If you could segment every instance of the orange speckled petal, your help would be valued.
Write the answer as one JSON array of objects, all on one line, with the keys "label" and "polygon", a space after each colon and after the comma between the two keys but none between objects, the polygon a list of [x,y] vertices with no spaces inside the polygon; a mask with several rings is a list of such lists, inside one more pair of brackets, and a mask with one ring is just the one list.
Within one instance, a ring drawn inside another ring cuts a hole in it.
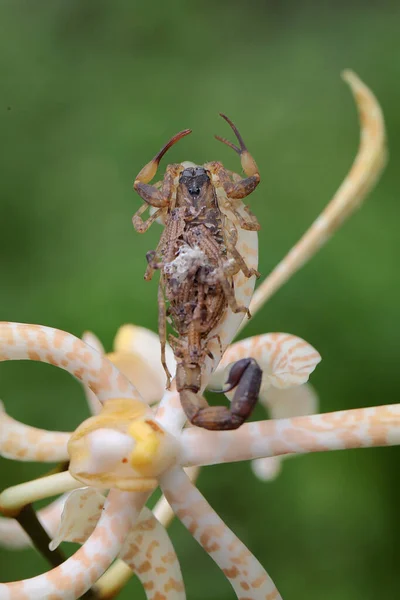
[{"label": "orange speckled petal", "polygon": [[88,540],[76,553],[59,566],[48,572],[29,579],[16,582],[0,584],[0,600],[54,600],[76,600],[90,588],[104,572],[119,553],[126,538],[127,533],[137,518],[147,496],[143,494],[126,493],[112,490],[109,495],[97,526]]},{"label": "orange speckled petal", "polygon": [[[137,521],[128,536],[121,551],[120,556],[138,576],[142,583],[148,599],[185,600],[184,587],[178,559],[167,533],[163,526],[159,523],[150,510],[144,507]],[[69,541],[83,543],[94,530],[101,514],[105,499],[101,493],[91,488],[83,488],[70,493],[63,512],[61,524],[55,537],[50,547],[54,549],[63,541]]]},{"label": "orange speckled petal", "polygon": [[185,466],[217,464],[225,462],[232,462],[264,457],[355,448],[400,445],[400,404],[395,404],[361,409],[355,409],[323,414],[246,423],[236,431],[222,432],[224,431],[212,432],[195,428],[185,429],[181,435],[181,442],[184,450],[180,463]]},{"label": "orange speckled petal", "polygon": [[30,360],[39,361],[55,365],[69,372],[91,389],[102,402],[111,398],[131,398],[143,402],[135,388],[115,366],[91,347],[71,334],[60,330],[44,326],[5,322],[0,322],[0,361],[11,360]]},{"label": "orange speckled petal", "polygon": [[49,546],[51,550],[55,550],[59,545],[63,541],[77,542],[83,544],[93,532],[100,517],[105,500],[105,496],[98,491],[89,487],[85,487],[70,492],[67,497],[58,527]]},{"label": "orange speckled petal", "polygon": [[127,563],[140,579],[145,590],[148,600],[185,600],[186,596],[179,561],[165,528],[160,524],[149,509],[144,508],[137,522],[128,537],[120,556]]},{"label": "orange speckled petal", "polygon": [[[259,562],[246,547],[225,524],[206,501],[181,468],[174,468],[163,476],[161,480],[161,486],[166,498],[171,505],[175,513],[182,522],[224,573],[239,599],[258,600],[272,599],[279,600],[281,597],[273,582]],[[209,593],[212,597],[212,589]]]},{"label": "orange speckled petal", "polygon": [[70,435],[69,433],[65,432],[48,431],[29,426],[15,420],[6,413],[2,404],[0,401],[0,456],[14,460],[44,462],[60,462],[68,460],[67,445]]},{"label": "orange speckled petal", "polygon": [[[83,385],[84,390],[90,412],[93,416],[99,413],[101,409],[101,403],[98,399],[96,395],[85,385]],[[104,348],[97,336],[90,331],[86,331],[82,336],[82,340],[87,344],[96,350],[99,354],[104,355],[105,353]]]},{"label": "orange speckled petal", "polygon": [[269,333],[245,339],[230,346],[225,353],[211,384],[220,385],[222,372],[227,366],[243,358],[252,357],[256,359],[263,372],[261,394],[265,393],[268,388],[272,386],[282,389],[303,384],[308,380],[309,376],[321,360],[320,354],[309,344],[299,337],[285,333]]}]

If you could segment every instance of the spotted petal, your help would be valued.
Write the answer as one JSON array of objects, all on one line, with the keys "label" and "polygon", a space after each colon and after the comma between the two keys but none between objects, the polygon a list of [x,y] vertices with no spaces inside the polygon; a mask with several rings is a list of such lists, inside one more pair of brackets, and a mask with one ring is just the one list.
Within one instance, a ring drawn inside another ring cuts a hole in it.
[{"label": "spotted petal", "polygon": [[87,487],[72,491],[68,496],[64,506],[59,526],[49,546],[50,550],[55,550],[62,541],[67,541],[80,543],[84,543],[89,537],[94,530],[99,519],[105,500],[104,495],[92,488]]},{"label": "spotted petal", "polygon": [[18,421],[7,415],[2,402],[0,400],[0,456],[15,460],[26,461],[49,462],[58,462],[68,460],[67,445],[70,434],[66,432],[49,431],[29,426]]},{"label": "spotted petal", "polygon": [[307,382],[310,375],[321,360],[321,356],[312,346],[302,339],[294,335],[283,333],[269,333],[245,339],[230,346],[225,353],[215,376],[211,381],[211,385],[221,385],[226,378],[224,371],[228,366],[240,359],[250,357],[255,358],[263,371],[262,394],[271,386],[281,389],[297,386]]},{"label": "spotted petal", "polygon": [[[120,556],[138,576],[142,583],[148,598],[164,598],[168,600],[185,600],[185,595],[183,582],[178,560],[172,545],[165,530],[149,509],[143,508],[139,518],[129,534],[121,551]],[[54,549],[63,541],[68,541],[84,543],[94,530],[102,512],[105,498],[101,493],[91,488],[82,488],[71,493],[66,501],[59,529],[49,548]]]},{"label": "spotted petal", "polygon": [[161,486],[166,498],[178,517],[197,541],[221,569],[231,584],[238,599],[243,600],[282,599],[272,580],[258,561],[245,546],[225,524],[215,511],[214,511],[181,468],[173,468],[161,478]]},{"label": "spotted petal", "polygon": [[[91,414],[98,414],[101,409],[101,404],[96,395],[92,392],[88,386],[84,385],[84,389],[87,401]],[[82,336],[82,340],[102,355],[104,355],[105,351],[103,346],[98,338],[91,331],[86,331]]]}]

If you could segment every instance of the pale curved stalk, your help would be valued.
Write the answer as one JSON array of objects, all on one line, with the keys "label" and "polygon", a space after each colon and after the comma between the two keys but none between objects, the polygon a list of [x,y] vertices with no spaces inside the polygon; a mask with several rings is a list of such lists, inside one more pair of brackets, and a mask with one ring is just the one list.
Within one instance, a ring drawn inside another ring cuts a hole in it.
[{"label": "pale curved stalk", "polygon": [[207,465],[246,460],[264,457],[357,448],[400,445],[400,403],[369,408],[348,410],[323,414],[257,422],[244,424],[237,431],[211,432],[195,428],[188,429],[182,432],[182,440],[183,454],[181,460],[183,465]]},{"label": "pale curved stalk", "polygon": [[68,460],[67,444],[71,433],[45,430],[29,426],[18,421],[7,415],[3,408],[1,401],[0,403],[0,456],[10,459],[24,461],[49,462],[63,462]]},{"label": "pale curved stalk", "polygon": [[[31,540],[16,520],[12,518],[0,518],[0,546],[14,550],[19,550],[31,546]],[[37,512],[38,519],[44,529],[52,539],[60,521],[63,508],[66,496],[64,495],[52,502],[47,506]]]},{"label": "pale curved stalk", "polygon": [[174,512],[193,536],[221,569],[232,586],[238,599],[259,600],[277,600],[281,598],[273,582],[262,566],[246,547],[225,524],[222,520],[206,501],[181,468],[175,467],[162,476],[160,483],[163,491]]},{"label": "pale curved stalk", "polygon": [[120,551],[129,530],[135,521],[148,495],[120,492],[112,489],[107,499],[105,507],[98,524],[93,533],[84,545],[61,565],[48,572],[33,578],[16,582],[0,584],[0,600],[51,600],[55,598],[59,600],[75,600],[84,594],[97,580],[108,567]]},{"label": "pale curved stalk", "polygon": [[112,398],[130,398],[144,403],[133,385],[113,364],[91,347],[78,338],[66,332],[45,326],[4,322],[0,322],[0,361],[13,360],[33,360],[55,365],[67,371],[90,388],[102,402]]},{"label": "pale curved stalk", "polygon": [[[342,75],[344,79],[349,85],[354,96],[358,109],[361,129],[358,153],[349,173],[328,205],[299,241],[276,267],[256,290],[250,304],[250,311],[254,315],[285,282],[294,274],[324,245],[347,218],[358,208],[377,182],[386,163],[385,129],[383,116],[379,103],[371,91],[352,71],[345,70]],[[246,321],[242,321],[241,329],[245,326]]]},{"label": "pale curved stalk", "polygon": [[68,471],[58,473],[26,482],[6,489],[0,495],[0,512],[7,516],[13,516],[17,515],[20,509],[26,505],[42,499],[64,493],[82,486],[82,484],[72,477]]}]

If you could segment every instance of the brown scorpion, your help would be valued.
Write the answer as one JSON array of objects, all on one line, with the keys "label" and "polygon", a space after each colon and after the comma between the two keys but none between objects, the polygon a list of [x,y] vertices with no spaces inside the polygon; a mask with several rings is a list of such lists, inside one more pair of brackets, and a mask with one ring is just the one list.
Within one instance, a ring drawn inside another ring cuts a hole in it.
[{"label": "brown scorpion", "polygon": [[[156,173],[161,159],[169,148],[192,131],[184,130],[175,135],[139,173],[133,187],[145,202],[133,216],[133,224],[137,232],[144,233],[157,218],[165,225],[157,249],[146,254],[148,265],[145,275],[145,280],[150,280],[155,270],[160,270],[158,298],[159,312],[159,331],[161,346],[161,360],[167,376],[167,388],[171,380],[165,357],[167,318],[178,336],[168,336],[177,362],[176,383],[183,409],[192,424],[208,429],[224,430],[237,428],[248,418],[258,398],[263,373],[253,358],[241,359],[231,367],[224,392],[236,388],[230,408],[223,406],[210,406],[199,392],[202,388],[202,366],[206,357],[210,356],[209,341],[220,336],[214,333],[229,307],[233,313],[249,313],[248,308],[237,303],[233,278],[240,271],[248,278],[260,275],[255,269],[249,268],[236,246],[238,236],[237,225],[245,230],[256,231],[261,227],[247,206],[239,211],[239,201],[251,193],[259,183],[260,177],[256,163],[248,151],[238,130],[228,117],[220,115],[229,123],[237,138],[239,147],[223,138],[216,136],[240,155],[244,178],[225,169],[220,162],[210,162],[201,167],[188,162],[168,165],[162,182],[149,186]],[[142,215],[149,206],[154,207],[150,217],[143,222]],[[221,198],[229,209],[230,219],[221,209]]]}]

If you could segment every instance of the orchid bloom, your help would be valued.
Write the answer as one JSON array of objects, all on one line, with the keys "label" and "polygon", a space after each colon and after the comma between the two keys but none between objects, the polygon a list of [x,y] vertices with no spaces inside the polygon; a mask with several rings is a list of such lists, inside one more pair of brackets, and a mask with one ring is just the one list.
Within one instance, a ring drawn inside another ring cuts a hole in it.
[{"label": "orchid bloom", "polygon": [[[185,418],[174,386],[164,393],[154,412],[148,403],[158,399],[156,377],[152,382],[152,391],[144,385],[140,393],[142,371],[136,364],[153,365],[154,357],[147,361],[142,347],[134,361],[135,348],[121,342],[107,358],[93,335],[85,335],[86,342],[60,330],[34,325],[3,323],[0,327],[0,360],[32,360],[50,363],[68,371],[87,388],[94,415],[85,421],[71,434],[39,430],[15,421],[3,413],[0,417],[0,452],[11,458],[54,462],[70,458],[69,471],[9,488],[0,495],[0,508],[7,517],[17,516],[22,507],[36,500],[73,490],[68,497],[58,501],[64,508],[57,532],[50,526],[54,549],[61,540],[73,540],[83,544],[75,554],[47,573],[22,581],[0,584],[0,600],[61,600],[78,598],[93,586],[100,597],[108,592],[102,576],[119,555],[141,579],[148,598],[156,600],[185,598],[184,586],[176,555],[165,530],[145,505],[147,498],[158,485],[173,511],[225,574],[239,599],[272,600],[282,598],[272,580],[257,560],[219,517],[191,481],[184,468],[234,461],[261,459],[309,452],[400,444],[400,404],[308,416],[286,417],[243,424],[238,430],[213,432],[192,427],[184,428]],[[361,202],[378,177],[384,165],[384,132],[382,115],[374,96],[354,74],[346,72],[345,77],[353,90],[361,115],[361,144],[355,163],[345,181],[325,210],[299,242],[257,290],[252,299],[254,278],[246,279],[239,273],[234,283],[239,302],[248,303],[253,314],[330,236]],[[320,359],[318,352],[304,340],[288,334],[264,334],[229,346],[241,323],[241,317],[228,312],[218,331],[223,357],[216,342],[204,368],[204,380],[219,381],[228,365],[244,355],[256,358],[264,371],[261,396],[277,414],[279,403],[276,394],[285,394],[291,386],[301,390]],[[257,238],[255,232],[241,232],[237,246],[253,269],[257,263]],[[45,528],[47,519],[43,512],[40,516]]]}]

